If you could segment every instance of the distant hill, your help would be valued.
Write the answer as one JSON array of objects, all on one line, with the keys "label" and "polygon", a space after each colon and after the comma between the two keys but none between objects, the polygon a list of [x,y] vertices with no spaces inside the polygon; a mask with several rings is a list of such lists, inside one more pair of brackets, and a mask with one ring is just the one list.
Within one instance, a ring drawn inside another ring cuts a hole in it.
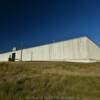
[{"label": "distant hill", "polygon": [[89,64],[79,63],[57,62],[8,62],[6,63],[0,63],[0,100],[100,100],[100,63],[93,63]]}]

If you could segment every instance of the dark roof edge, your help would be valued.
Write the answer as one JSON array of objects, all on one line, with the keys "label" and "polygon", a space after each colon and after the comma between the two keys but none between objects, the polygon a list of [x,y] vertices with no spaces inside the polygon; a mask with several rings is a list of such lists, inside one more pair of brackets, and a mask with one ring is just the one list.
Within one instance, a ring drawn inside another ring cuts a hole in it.
[{"label": "dark roof edge", "polygon": [[100,48],[100,47],[90,36],[86,36],[89,40],[93,42],[96,46]]},{"label": "dark roof edge", "polygon": [[[48,43],[35,46],[26,48],[22,48],[23,49],[30,49],[34,47],[37,47],[46,45],[50,45],[50,44],[62,42],[66,41],[70,41],[76,39],[83,38],[87,38],[93,42],[96,46],[100,48],[100,47],[96,42],[91,39],[92,38],[87,35],[82,35],[84,36],[79,36],[71,38],[65,40],[55,41],[57,42],[52,42]],[[11,53],[13,51],[10,51],[1,53],[0,54],[8,53]],[[16,50],[17,51],[21,50],[21,47],[20,49]]]}]

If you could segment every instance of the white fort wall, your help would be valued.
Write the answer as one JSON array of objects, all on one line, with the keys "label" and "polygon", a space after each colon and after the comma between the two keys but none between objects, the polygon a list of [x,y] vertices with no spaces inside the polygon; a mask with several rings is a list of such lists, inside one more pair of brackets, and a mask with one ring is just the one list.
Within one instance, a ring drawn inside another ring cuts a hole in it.
[{"label": "white fort wall", "polygon": [[[21,59],[22,58],[22,61],[67,61],[82,62],[86,62],[94,60],[100,60],[100,48],[90,40],[86,37],[80,37],[82,38],[78,38],[70,40],[59,42],[49,44],[35,47],[31,48],[25,49],[22,50],[22,57],[21,56],[21,50],[19,50],[15,51],[16,55],[16,61],[20,61]],[[9,53],[0,54],[0,61],[8,61],[9,55],[12,55],[13,52],[7,52]]]}]

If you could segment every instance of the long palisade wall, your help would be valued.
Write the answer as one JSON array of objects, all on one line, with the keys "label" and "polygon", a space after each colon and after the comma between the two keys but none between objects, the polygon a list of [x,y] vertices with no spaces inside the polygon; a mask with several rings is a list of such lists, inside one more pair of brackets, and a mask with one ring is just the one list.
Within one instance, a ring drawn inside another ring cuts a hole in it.
[{"label": "long palisade wall", "polygon": [[35,47],[27,49],[23,49],[22,54],[23,55],[22,58],[23,61],[35,61],[33,60],[38,61],[38,60],[41,61],[69,61],[73,60],[71,61],[76,60],[86,60],[87,55],[86,42],[86,37],[82,37],[82,38],[75,39],[66,41],[59,42],[46,45],[40,46]]},{"label": "long palisade wall", "polygon": [[[20,60],[25,61],[65,61],[82,62],[86,62],[91,60],[89,59],[98,59],[96,60],[100,59],[99,55],[100,53],[100,49],[94,44],[86,37],[80,37],[82,38],[78,38],[65,41],[58,42],[45,45],[29,48],[15,51],[16,55],[16,61],[22,61]],[[10,52],[8,53],[0,54],[0,61],[8,61],[9,55],[10,55],[14,52]],[[21,51],[22,53],[22,58],[21,55]],[[95,49],[94,50],[94,51],[91,50]],[[95,50],[95,54],[94,52]]]}]

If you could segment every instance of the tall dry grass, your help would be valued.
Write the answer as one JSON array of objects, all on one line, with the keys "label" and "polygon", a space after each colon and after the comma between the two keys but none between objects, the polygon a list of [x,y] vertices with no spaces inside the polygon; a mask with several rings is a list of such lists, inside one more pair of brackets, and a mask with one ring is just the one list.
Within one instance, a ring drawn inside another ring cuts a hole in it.
[{"label": "tall dry grass", "polygon": [[78,63],[58,62],[10,62],[7,63],[0,63],[0,100],[100,100],[100,63],[94,63],[90,64]]}]

